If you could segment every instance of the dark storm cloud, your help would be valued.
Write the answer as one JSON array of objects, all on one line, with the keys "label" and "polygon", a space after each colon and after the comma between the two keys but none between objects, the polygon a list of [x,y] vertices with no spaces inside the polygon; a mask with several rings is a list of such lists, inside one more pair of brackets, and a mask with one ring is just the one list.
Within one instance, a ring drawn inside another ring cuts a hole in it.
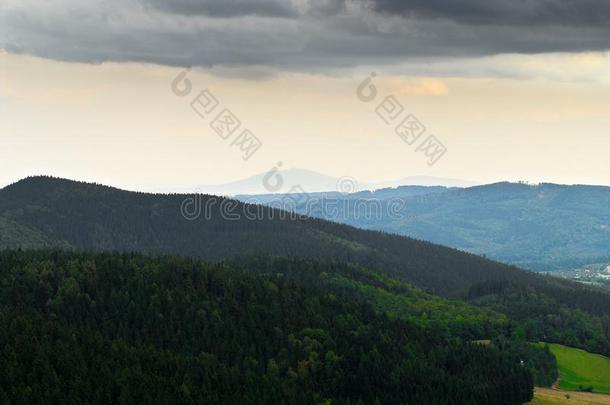
[{"label": "dark storm cloud", "polygon": [[90,0],[55,0],[47,2],[36,0],[1,0],[0,5],[0,47],[10,52],[31,54],[53,59],[94,63],[109,61],[149,62],[176,66],[233,67],[265,66],[280,70],[301,71],[321,71],[365,65],[388,65],[412,61],[483,56],[505,53],[527,54],[532,53],[610,50],[609,2],[598,0],[408,0],[404,1],[376,0]]},{"label": "dark storm cloud", "polygon": [[547,25],[608,26],[610,22],[610,1],[606,0],[458,0],[372,0],[368,2],[374,11],[386,14],[409,16],[423,18],[444,18],[466,24],[471,24],[533,26],[542,24]]}]

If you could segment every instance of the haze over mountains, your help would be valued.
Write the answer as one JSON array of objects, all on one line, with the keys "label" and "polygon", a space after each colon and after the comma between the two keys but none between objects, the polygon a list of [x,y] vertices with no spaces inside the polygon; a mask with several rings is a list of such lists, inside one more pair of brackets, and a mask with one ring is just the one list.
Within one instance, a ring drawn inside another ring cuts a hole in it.
[{"label": "haze over mountains", "polygon": [[292,192],[293,187],[297,187],[309,193],[316,192],[330,192],[337,191],[342,181],[350,182],[351,191],[375,190],[383,188],[405,186],[403,185],[428,186],[467,187],[479,184],[468,180],[427,176],[409,176],[398,180],[382,181],[360,181],[350,176],[338,177],[325,175],[314,171],[296,168],[285,169],[277,168],[281,170],[281,185],[276,186],[275,179],[271,179],[273,190],[266,186],[265,177],[270,173],[266,172],[240,180],[224,184],[214,185],[204,185],[198,186],[193,189],[180,188],[180,192],[196,192],[219,195],[256,194]]}]

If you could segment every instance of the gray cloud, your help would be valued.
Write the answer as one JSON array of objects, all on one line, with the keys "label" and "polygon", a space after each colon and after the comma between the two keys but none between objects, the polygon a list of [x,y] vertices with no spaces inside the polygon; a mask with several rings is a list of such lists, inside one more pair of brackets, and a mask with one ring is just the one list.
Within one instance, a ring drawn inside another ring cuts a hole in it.
[{"label": "gray cloud", "polygon": [[[610,26],[602,23],[608,6],[596,0],[467,0],[458,3],[447,0],[410,1],[284,0],[197,1],[193,0],[56,0],[49,2],[34,0],[4,0],[0,5],[0,48],[60,60],[96,63],[107,61],[147,62],[178,66],[188,65],[219,68],[266,67],[279,70],[328,72],[334,69],[370,65],[390,65],[408,62],[483,56],[505,53],[569,52],[610,49]],[[595,10],[587,11],[575,5],[576,1],[596,7],[601,16],[594,18]],[[540,11],[547,4],[548,10]]]},{"label": "gray cloud", "polygon": [[452,0],[371,0],[367,3],[377,12],[394,15],[399,15],[422,18],[443,18],[467,24],[531,26],[542,25],[604,26],[608,27],[610,23],[610,3],[606,0],[462,0],[458,1]]}]

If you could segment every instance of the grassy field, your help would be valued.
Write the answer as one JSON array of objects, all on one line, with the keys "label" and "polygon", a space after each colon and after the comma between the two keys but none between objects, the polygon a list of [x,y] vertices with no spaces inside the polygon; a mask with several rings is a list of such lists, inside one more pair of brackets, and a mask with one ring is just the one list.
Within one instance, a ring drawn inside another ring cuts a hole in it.
[{"label": "grassy field", "polygon": [[606,357],[589,353],[585,351],[556,344],[550,344],[549,347],[557,359],[560,375],[560,381],[559,388],[565,390],[578,391],[580,386],[585,387],[593,386],[593,392],[610,394],[610,359]]},{"label": "grassy field", "polygon": [[586,393],[582,392],[571,392],[542,388],[535,388],[534,399],[527,405],[606,405],[610,405],[610,395]]}]

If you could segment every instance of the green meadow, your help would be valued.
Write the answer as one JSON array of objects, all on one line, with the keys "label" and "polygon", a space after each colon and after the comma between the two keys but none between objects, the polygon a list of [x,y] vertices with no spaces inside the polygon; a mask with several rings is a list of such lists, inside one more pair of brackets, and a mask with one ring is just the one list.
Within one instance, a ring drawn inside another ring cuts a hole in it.
[{"label": "green meadow", "polygon": [[610,359],[606,357],[581,350],[557,344],[549,344],[550,349],[557,359],[560,375],[560,381],[559,388],[566,390],[579,391],[581,387],[585,388],[589,387],[593,387],[593,392],[610,394]]}]

